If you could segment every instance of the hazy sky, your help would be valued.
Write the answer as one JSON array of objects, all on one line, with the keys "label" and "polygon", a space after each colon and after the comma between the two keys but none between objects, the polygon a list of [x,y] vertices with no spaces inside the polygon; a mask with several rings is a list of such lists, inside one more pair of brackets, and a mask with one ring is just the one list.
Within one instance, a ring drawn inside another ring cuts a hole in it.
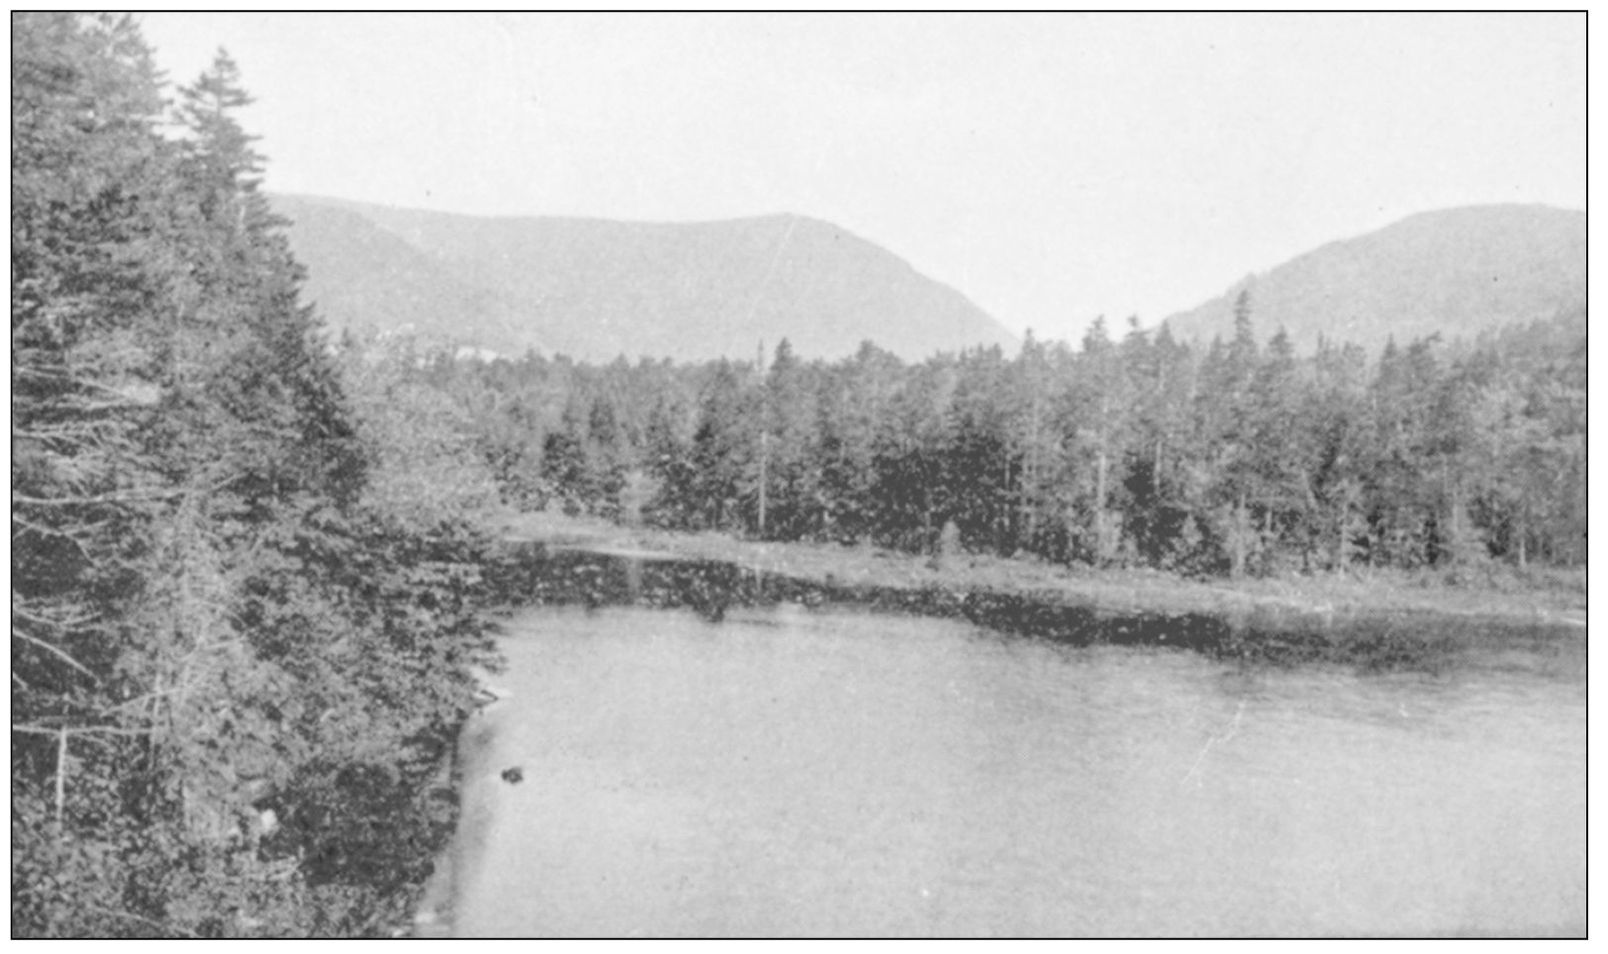
[{"label": "hazy sky", "polygon": [[269,158],[269,189],[477,214],[578,215],[647,220],[717,219],[786,211],[832,220],[962,291],[1014,331],[1075,340],[1097,313],[1117,327],[1134,312],[1148,325],[1223,291],[1231,282],[1326,242],[1372,230],[1419,211],[1473,203],[1530,202],[1586,207],[1586,38],[1585,15],[886,15],[208,14],[143,14],[144,31],[173,82],[192,81],[221,44],[234,56],[257,103],[242,116]]}]

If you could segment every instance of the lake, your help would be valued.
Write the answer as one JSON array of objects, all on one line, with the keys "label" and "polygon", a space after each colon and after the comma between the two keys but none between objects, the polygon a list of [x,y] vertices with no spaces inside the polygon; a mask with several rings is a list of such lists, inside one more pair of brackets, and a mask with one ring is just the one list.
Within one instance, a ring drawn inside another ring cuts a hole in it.
[{"label": "lake", "polygon": [[1168,646],[1066,645],[953,620],[786,604],[705,612],[625,606],[524,608],[504,623],[505,698],[473,718],[462,746],[463,815],[454,855],[449,931],[462,936],[1124,936],[1582,934],[1586,916],[1586,695],[1583,638],[1569,635],[1570,651],[1538,653],[1534,639],[1423,668],[1250,664]]}]

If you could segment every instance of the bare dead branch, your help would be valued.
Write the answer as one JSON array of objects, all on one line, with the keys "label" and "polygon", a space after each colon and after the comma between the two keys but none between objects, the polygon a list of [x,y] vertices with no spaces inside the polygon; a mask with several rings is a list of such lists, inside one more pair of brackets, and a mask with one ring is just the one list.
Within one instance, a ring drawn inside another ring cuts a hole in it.
[{"label": "bare dead branch", "polygon": [[95,682],[99,682],[98,677],[86,666],[58,647],[20,631],[14,626],[12,630],[12,636],[33,644],[63,660],[73,668],[79,671]]},{"label": "bare dead branch", "polygon": [[116,492],[98,495],[49,498],[38,498],[12,493],[13,504],[23,504],[35,506],[69,506],[160,501],[176,499],[185,496],[185,491],[157,492],[140,493],[120,493]]},{"label": "bare dead branch", "polygon": [[175,933],[192,938],[200,937],[192,932],[130,912],[98,906],[91,904],[84,904],[85,908],[104,914],[140,922],[151,926],[162,932],[162,936],[168,936]]},{"label": "bare dead branch", "polygon": [[99,566],[99,562],[89,551],[86,545],[72,533],[59,529],[47,527],[19,517],[14,514],[12,518],[13,528],[13,541],[18,536],[17,528],[47,536],[64,539],[73,545],[88,563],[94,566]]},{"label": "bare dead branch", "polygon": [[69,738],[69,732],[64,728],[59,731],[55,785],[55,821],[59,838],[64,813],[66,772]]},{"label": "bare dead branch", "polygon": [[14,602],[12,612],[14,619],[19,618],[43,626],[66,630],[97,621],[98,616],[94,614],[80,615],[69,618],[56,618],[20,607]]},{"label": "bare dead branch", "polygon": [[28,734],[55,736],[64,732],[74,735],[90,736],[101,735],[128,736],[130,737],[151,735],[152,729],[139,729],[110,726],[87,726],[12,724],[10,728],[12,732]]}]

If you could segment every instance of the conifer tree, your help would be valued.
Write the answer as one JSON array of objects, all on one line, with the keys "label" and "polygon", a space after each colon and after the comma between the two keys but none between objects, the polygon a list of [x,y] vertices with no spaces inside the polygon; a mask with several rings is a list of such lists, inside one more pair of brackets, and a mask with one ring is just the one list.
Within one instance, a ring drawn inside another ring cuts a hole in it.
[{"label": "conifer tree", "polygon": [[[488,651],[474,608],[479,542],[465,527],[411,530],[391,515],[360,506],[364,458],[313,317],[295,299],[299,272],[254,190],[255,160],[231,113],[243,101],[226,62],[196,85],[188,139],[175,143],[155,133],[160,90],[138,31],[127,18],[23,14],[13,18],[13,577],[13,933],[35,935],[306,933],[372,931],[420,878],[442,819],[416,798],[435,769],[441,743],[470,704],[467,665]],[[293,823],[267,845],[259,813],[269,803]]]},{"label": "conifer tree", "polygon": [[716,365],[701,394],[698,423],[692,441],[692,460],[697,479],[697,492],[701,513],[698,526],[716,529],[746,529],[750,513],[757,517],[757,497],[751,475],[756,474],[757,411],[749,389],[745,389],[737,368],[724,359]]},{"label": "conifer tree", "polygon": [[813,369],[797,359],[787,338],[777,345],[764,382],[764,446],[770,513],[762,534],[796,539],[816,531],[823,523],[823,500],[821,494],[821,456]]}]

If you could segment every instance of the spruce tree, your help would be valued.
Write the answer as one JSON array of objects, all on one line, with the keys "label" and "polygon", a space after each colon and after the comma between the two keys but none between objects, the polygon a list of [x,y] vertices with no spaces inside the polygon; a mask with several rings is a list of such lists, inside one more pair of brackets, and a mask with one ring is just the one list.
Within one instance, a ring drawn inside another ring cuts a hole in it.
[{"label": "spruce tree", "polygon": [[[466,667],[489,649],[474,611],[480,542],[461,525],[423,533],[361,503],[364,457],[313,316],[297,302],[298,269],[255,187],[257,160],[231,114],[244,100],[227,59],[186,93],[187,138],[172,142],[155,133],[161,91],[138,31],[128,18],[22,14],[13,18],[13,764],[13,933],[27,935],[216,935],[374,931],[420,878],[442,819],[418,799],[471,692]],[[266,805],[290,821],[270,843],[260,822]]]}]

